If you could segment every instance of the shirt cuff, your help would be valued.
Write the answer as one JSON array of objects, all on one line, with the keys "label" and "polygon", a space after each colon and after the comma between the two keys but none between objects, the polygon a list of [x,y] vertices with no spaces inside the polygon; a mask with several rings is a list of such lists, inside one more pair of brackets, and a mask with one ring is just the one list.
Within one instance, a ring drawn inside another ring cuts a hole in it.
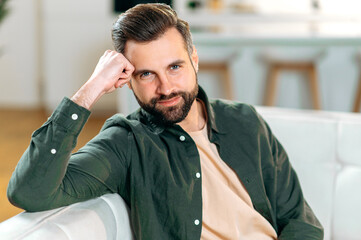
[{"label": "shirt cuff", "polygon": [[64,128],[68,131],[75,134],[79,134],[81,130],[90,116],[91,112],[87,109],[78,105],[65,96],[58,106],[49,119],[49,121],[52,121],[58,125]]}]

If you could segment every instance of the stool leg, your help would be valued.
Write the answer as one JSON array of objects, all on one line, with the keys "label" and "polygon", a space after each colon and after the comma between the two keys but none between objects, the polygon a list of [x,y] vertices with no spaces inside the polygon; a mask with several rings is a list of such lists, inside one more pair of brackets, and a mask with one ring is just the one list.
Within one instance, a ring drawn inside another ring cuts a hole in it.
[{"label": "stool leg", "polygon": [[360,73],[358,87],[356,96],[353,109],[353,112],[358,112],[360,111],[361,99],[361,75]]},{"label": "stool leg", "polygon": [[228,99],[233,100],[234,98],[232,84],[231,72],[230,68],[227,63],[201,63],[203,64],[199,64],[199,70],[202,71],[210,71],[214,72],[217,71],[222,74],[221,84],[223,89],[224,89],[224,97]]},{"label": "stool leg", "polygon": [[224,83],[225,95],[227,99],[232,100],[234,99],[232,84],[231,75],[230,66],[229,68],[226,64],[224,67],[223,73],[224,71]]},{"label": "stool leg", "polygon": [[319,90],[317,76],[316,67],[312,64],[309,69],[310,90],[311,92],[313,103],[313,105],[314,109],[319,110],[321,109],[320,98],[319,94]]},{"label": "stool leg", "polygon": [[267,79],[265,95],[264,105],[269,106],[273,106],[275,103],[275,99],[277,83],[278,81],[279,69],[277,66],[271,65],[269,71],[269,73]]}]

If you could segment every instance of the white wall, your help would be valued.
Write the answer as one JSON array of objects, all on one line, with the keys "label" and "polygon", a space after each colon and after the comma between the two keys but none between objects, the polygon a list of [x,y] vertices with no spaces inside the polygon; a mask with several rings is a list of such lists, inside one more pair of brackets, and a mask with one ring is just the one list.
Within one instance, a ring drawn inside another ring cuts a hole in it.
[{"label": "white wall", "polygon": [[[54,109],[61,99],[65,96],[71,97],[79,87],[89,78],[99,59],[106,49],[113,49],[111,41],[111,28],[116,17],[112,12],[112,0],[102,1],[95,1],[91,2],[84,0],[70,1],[72,0],[53,0],[43,2],[43,8],[44,18],[43,22],[44,40],[44,76],[46,80],[44,97],[47,109]],[[110,111],[115,109],[116,102],[116,98],[115,94],[111,94],[104,97],[95,106],[94,111]]]},{"label": "white wall", "polygon": [[39,103],[38,76],[37,69],[37,31],[35,23],[36,19],[36,7],[35,0],[13,0],[7,2],[11,12],[5,19],[0,26],[0,107],[15,107],[20,108],[37,107]]},{"label": "white wall", "polygon": [[[112,0],[90,2],[83,0],[74,1],[64,0],[13,0],[9,2],[10,14],[0,26],[0,66],[0,107],[33,108],[42,106],[42,101],[45,108],[50,111],[54,109],[64,96],[71,97],[75,92],[90,76],[99,58],[106,49],[112,49],[110,30],[116,16],[112,11]],[[116,96],[114,94],[103,97],[99,103],[95,106],[94,111],[111,111],[116,109]]]}]

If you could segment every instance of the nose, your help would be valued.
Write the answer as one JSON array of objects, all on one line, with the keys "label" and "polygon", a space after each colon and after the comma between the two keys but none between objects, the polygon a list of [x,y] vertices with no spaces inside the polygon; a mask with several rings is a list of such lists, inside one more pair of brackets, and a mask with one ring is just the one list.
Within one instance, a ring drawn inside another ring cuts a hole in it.
[{"label": "nose", "polygon": [[168,95],[173,92],[173,87],[172,83],[166,74],[161,74],[163,75],[158,75],[158,84],[157,93],[161,95]]}]

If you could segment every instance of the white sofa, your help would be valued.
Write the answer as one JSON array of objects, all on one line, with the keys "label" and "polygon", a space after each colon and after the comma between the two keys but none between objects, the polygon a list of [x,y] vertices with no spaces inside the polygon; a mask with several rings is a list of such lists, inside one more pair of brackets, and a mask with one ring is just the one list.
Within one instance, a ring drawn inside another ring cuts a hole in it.
[{"label": "white sofa", "polygon": [[35,240],[46,240],[50,239],[59,240],[101,240],[110,239],[129,240],[134,239],[130,224],[129,214],[129,210],[123,199],[117,194],[107,194],[98,198],[56,209],[42,212],[37,212],[33,213],[23,212],[1,223],[0,224],[0,239],[5,240],[16,240],[20,239]]},{"label": "white sofa", "polygon": [[361,240],[361,189],[357,188],[361,185],[361,114],[318,111],[294,110],[264,107],[257,109],[270,125],[274,133],[285,148],[298,175],[305,197],[324,227],[326,240]]},{"label": "white sofa", "polygon": [[[298,174],[305,196],[324,227],[325,231],[325,239],[344,240],[361,239],[361,192],[359,188],[361,184],[361,114],[306,111],[264,107],[258,107],[257,109],[270,125],[274,133],[285,147],[292,163]],[[34,213],[22,213],[0,224],[0,239],[77,239],[123,239],[133,239],[127,207],[124,201],[116,194],[108,194],[96,199],[49,211]]]}]

